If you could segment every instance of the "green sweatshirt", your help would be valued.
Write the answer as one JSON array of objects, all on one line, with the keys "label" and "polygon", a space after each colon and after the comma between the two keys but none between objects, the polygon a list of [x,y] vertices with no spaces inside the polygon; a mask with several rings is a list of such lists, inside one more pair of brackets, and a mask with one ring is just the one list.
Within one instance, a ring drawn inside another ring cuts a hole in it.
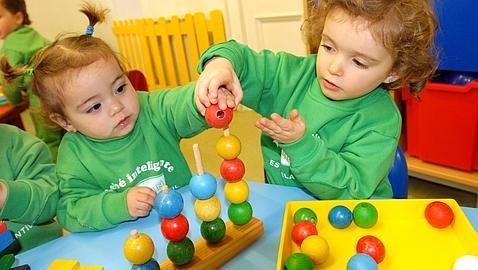
[{"label": "green sweatshirt", "polygon": [[[34,95],[30,86],[29,87],[30,79],[28,76],[21,76],[11,83],[7,84],[1,78],[1,83],[4,88],[4,93],[6,97],[11,104],[20,104],[23,100],[21,92],[25,90],[29,98],[30,109],[31,115],[37,136],[47,144],[55,161],[59,144],[64,133],[61,128],[48,128],[43,123],[50,120],[42,118],[38,112],[40,111],[40,101],[38,97]],[[11,66],[24,66],[29,64],[36,52],[47,45],[49,41],[32,28],[23,24],[5,37],[2,48],[0,50],[0,55],[5,55],[8,61]]]},{"label": "green sweatshirt", "polygon": [[315,70],[316,56],[300,57],[285,53],[276,53],[266,50],[257,53],[233,40],[209,48],[202,56],[197,69],[202,72],[204,62],[216,56],[226,57],[231,63],[240,80],[244,93],[243,104],[255,110],[262,115],[268,117],[274,112],[288,119],[291,109],[297,109],[305,121],[307,129],[304,136],[295,142],[288,144],[278,144],[265,134],[261,135],[261,143],[266,175],[269,182],[275,184],[303,187],[310,191],[315,197],[323,199],[357,199],[368,198],[372,196],[391,197],[392,193],[388,176],[397,146],[401,124],[401,116],[392,98],[384,88],[378,88],[366,95],[355,99],[339,101],[333,101],[324,96],[320,88]]},{"label": "green sweatshirt", "polygon": [[0,124],[0,179],[7,187],[7,197],[3,209],[0,209],[0,220],[6,220],[7,228],[15,233],[15,237],[19,239],[23,251],[27,250],[42,243],[61,236],[62,232],[60,226],[51,219],[55,216],[59,195],[55,167],[48,149],[44,143],[32,135],[12,126]]},{"label": "green sweatshirt", "polygon": [[191,173],[187,163],[180,150],[179,142],[181,138],[194,136],[208,127],[204,119],[197,110],[193,100],[194,84],[193,83],[171,90],[164,90],[152,92],[138,92],[141,107],[139,116],[134,129],[129,134],[119,138],[100,140],[90,138],[79,133],[66,133],[60,146],[58,159],[57,170],[60,181],[61,196],[57,213],[59,222],[68,230],[76,232],[83,231],[97,231],[113,227],[122,222],[135,219],[128,214],[126,199],[126,194],[130,187],[138,185],[149,186],[158,192],[165,183],[170,187],[175,189],[187,185],[191,177]]}]

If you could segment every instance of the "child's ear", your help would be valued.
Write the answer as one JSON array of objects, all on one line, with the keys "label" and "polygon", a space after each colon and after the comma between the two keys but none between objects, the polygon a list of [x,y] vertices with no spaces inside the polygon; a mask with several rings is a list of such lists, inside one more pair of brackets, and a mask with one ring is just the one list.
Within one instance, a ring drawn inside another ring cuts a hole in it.
[{"label": "child's ear", "polygon": [[18,12],[14,14],[15,23],[19,26],[23,24],[24,18],[24,14],[22,12]]},{"label": "child's ear", "polygon": [[392,73],[388,74],[390,75],[382,82],[388,84],[394,82],[400,78],[400,77],[397,73],[393,72]]},{"label": "child's ear", "polygon": [[52,113],[49,115],[49,119],[64,129],[69,132],[75,132],[77,131],[71,123],[63,116],[57,113]]}]

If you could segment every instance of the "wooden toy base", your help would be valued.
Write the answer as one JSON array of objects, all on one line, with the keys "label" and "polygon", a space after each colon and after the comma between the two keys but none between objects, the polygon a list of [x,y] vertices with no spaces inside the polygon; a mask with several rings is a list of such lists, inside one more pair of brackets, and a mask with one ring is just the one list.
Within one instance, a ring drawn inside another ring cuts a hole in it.
[{"label": "wooden toy base", "polygon": [[220,242],[212,244],[207,243],[207,241],[202,238],[194,242],[195,250],[195,255],[190,263],[180,266],[174,265],[168,258],[160,264],[160,270],[171,269],[217,269],[234,256],[252,243],[264,234],[264,227],[262,221],[253,217],[250,222],[245,225],[241,226],[234,225],[230,220],[226,222],[226,235]]}]

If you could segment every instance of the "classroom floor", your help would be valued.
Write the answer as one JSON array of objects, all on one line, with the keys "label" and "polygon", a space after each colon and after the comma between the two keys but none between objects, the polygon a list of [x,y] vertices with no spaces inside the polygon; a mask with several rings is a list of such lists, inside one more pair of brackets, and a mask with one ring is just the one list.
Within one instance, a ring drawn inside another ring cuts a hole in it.
[{"label": "classroom floor", "polygon": [[[240,139],[242,146],[242,150],[239,158],[245,163],[246,171],[244,179],[261,182],[264,182],[263,161],[260,149],[260,144],[259,139],[260,133],[258,129],[254,127],[254,123],[260,116],[254,112],[246,109],[240,109],[235,112],[233,120],[230,126],[230,133],[235,135]],[[222,160],[216,153],[215,146],[217,141],[222,134],[222,131],[217,129],[210,129],[192,138],[186,139],[181,142],[181,148],[193,172],[197,171],[192,148],[192,144],[199,143],[204,169],[214,175],[219,177],[219,167]],[[453,198],[462,206],[476,207],[476,196],[472,193],[411,177],[409,179],[409,198]],[[32,127],[28,112],[23,112],[22,119],[28,132],[32,132]]]}]

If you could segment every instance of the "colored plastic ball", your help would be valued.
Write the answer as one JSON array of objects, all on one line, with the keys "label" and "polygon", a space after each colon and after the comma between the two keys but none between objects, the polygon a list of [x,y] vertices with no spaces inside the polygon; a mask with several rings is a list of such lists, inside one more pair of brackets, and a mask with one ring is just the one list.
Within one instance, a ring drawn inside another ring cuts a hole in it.
[{"label": "colored plastic ball", "polygon": [[144,264],[152,258],[154,251],[154,244],[151,238],[147,235],[143,233],[140,233],[136,230],[132,230],[129,237],[125,241],[123,248],[123,250],[125,257],[130,263],[135,264]]},{"label": "colored plastic ball", "polygon": [[252,207],[248,201],[238,204],[230,204],[228,208],[228,216],[231,221],[232,222],[236,225],[244,225],[248,223],[251,220],[253,212]]},{"label": "colored plastic ball", "polygon": [[131,269],[132,270],[160,270],[160,267],[157,261],[153,258],[152,257],[149,261],[143,264],[134,264]]},{"label": "colored plastic ball", "polygon": [[193,242],[187,237],[184,240],[176,242],[169,242],[167,246],[167,254],[168,258],[172,261],[173,264],[178,265],[183,265],[189,263],[192,259],[194,255],[195,249]]},{"label": "colored plastic ball", "polygon": [[315,224],[312,223],[307,221],[301,221],[295,224],[294,224],[291,232],[292,240],[299,246],[301,246],[303,240],[309,236],[318,234],[318,232]]},{"label": "colored plastic ball", "polygon": [[364,253],[370,255],[375,261],[378,264],[383,261],[383,260],[385,256],[385,248],[382,242],[377,237],[370,235],[365,236],[361,237],[357,243],[356,248],[357,253]]},{"label": "colored plastic ball", "polygon": [[224,180],[228,181],[229,182],[235,182],[241,180],[245,173],[245,166],[243,162],[240,159],[236,158],[236,159],[222,161],[221,165],[220,166],[220,173]]},{"label": "colored plastic ball", "polygon": [[311,270],[315,267],[314,266],[312,259],[306,255],[302,253],[293,253],[287,257],[284,267],[285,270]]},{"label": "colored plastic ball", "polygon": [[226,110],[221,110],[217,104],[214,104],[206,108],[205,115],[205,119],[208,124],[212,127],[217,128],[224,128],[228,126],[232,119],[233,115],[233,110],[230,108],[224,109]]},{"label": "colored plastic ball", "polygon": [[241,143],[239,139],[235,136],[233,135],[230,135],[226,136],[221,136],[216,144],[216,150],[219,156],[226,160],[229,160],[234,159],[238,157],[241,151]]},{"label": "colored plastic ball", "polygon": [[162,219],[161,224],[161,231],[164,237],[170,241],[178,241],[183,240],[186,236],[189,230],[189,224],[187,219],[184,215],[180,214],[179,215],[173,218],[169,219]]},{"label": "colored plastic ball", "polygon": [[460,257],[454,262],[453,266],[453,270],[474,270],[478,269],[478,258],[477,256],[469,255],[465,255]]},{"label": "colored plastic ball", "polygon": [[218,200],[216,196],[212,196],[211,198],[205,200],[201,200],[197,199],[195,202],[194,206],[195,212],[198,218],[203,221],[211,221],[215,219],[220,215],[221,207],[220,201]]},{"label": "colored plastic ball", "polygon": [[378,266],[374,259],[370,256],[366,254],[362,253],[358,253],[358,254],[353,255],[349,260],[347,264],[347,270],[378,270]]},{"label": "colored plastic ball", "polygon": [[329,255],[329,247],[328,243],[325,239],[320,236],[316,235],[312,235],[307,237],[302,241],[301,247],[301,251],[305,254],[309,256],[315,264],[320,264],[324,263],[327,259]]},{"label": "colored plastic ball", "polygon": [[452,209],[445,203],[438,201],[434,201],[427,205],[426,209],[425,210],[425,216],[427,220],[433,227],[438,228],[444,228],[448,226],[453,222],[454,218],[454,214]]},{"label": "colored plastic ball", "polygon": [[355,224],[360,227],[365,228],[369,228],[373,227],[376,223],[378,219],[378,212],[376,208],[371,204],[367,202],[361,202],[354,207],[353,212],[353,219]]},{"label": "colored plastic ball", "polygon": [[204,173],[203,175],[199,175],[197,174],[192,176],[189,185],[191,192],[196,198],[203,200],[208,199],[214,195],[216,193],[217,185],[215,177],[208,173]]},{"label": "colored plastic ball", "polygon": [[353,219],[353,216],[351,211],[346,207],[342,205],[339,205],[334,207],[329,211],[328,218],[329,221],[332,226],[338,229],[343,229],[348,227],[351,223]]},{"label": "colored plastic ball", "polygon": [[215,243],[221,241],[224,237],[226,233],[226,226],[224,222],[221,218],[218,218],[214,220],[209,222],[203,222],[202,221],[200,230],[202,236],[207,242],[211,243]]},{"label": "colored plastic ball", "polygon": [[169,190],[167,186],[163,186],[163,191],[158,194],[155,201],[154,207],[158,213],[161,218],[172,218],[180,214],[183,208],[184,202],[182,197],[180,193],[174,190],[170,189]]},{"label": "colored plastic ball", "polygon": [[224,192],[226,199],[230,202],[234,204],[238,204],[243,202],[247,200],[248,198],[249,192],[249,188],[247,183],[243,180],[240,181],[231,183],[226,183],[224,188]]},{"label": "colored plastic ball", "polygon": [[299,208],[294,214],[294,223],[297,223],[301,221],[308,221],[316,225],[318,220],[316,215],[314,211],[309,208]]}]

